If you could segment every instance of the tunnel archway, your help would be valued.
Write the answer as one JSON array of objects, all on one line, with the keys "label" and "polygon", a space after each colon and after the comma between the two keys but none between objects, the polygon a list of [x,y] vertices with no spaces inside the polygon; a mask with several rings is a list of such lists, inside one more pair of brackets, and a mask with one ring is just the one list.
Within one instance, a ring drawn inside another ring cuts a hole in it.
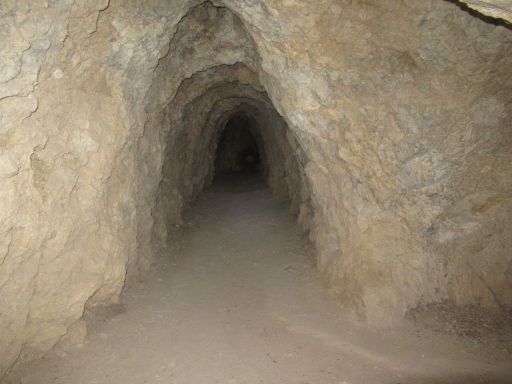
[{"label": "tunnel archway", "polygon": [[276,197],[290,200],[292,212],[302,212],[303,224],[309,223],[308,216],[309,195],[304,168],[307,159],[295,136],[291,133],[285,120],[276,110],[261,84],[255,72],[242,62],[231,65],[220,65],[205,71],[201,71],[184,80],[178,89],[173,101],[154,120],[146,129],[156,131],[166,127],[175,127],[169,133],[166,140],[167,149],[163,161],[163,179],[160,185],[154,212],[155,223],[153,237],[165,243],[167,229],[181,224],[183,207],[187,206],[206,187],[212,183],[215,173],[215,163],[217,146],[221,140],[221,134],[232,116],[245,116],[258,147],[262,174]]},{"label": "tunnel archway", "polygon": [[219,175],[227,173],[241,172],[246,173],[262,171],[262,157],[260,154],[264,148],[259,148],[262,143],[257,141],[254,131],[258,129],[257,122],[249,116],[242,114],[238,114],[230,117],[224,128],[221,132],[215,155],[215,174]]},{"label": "tunnel archway", "polygon": [[213,179],[217,134],[235,112],[253,116],[261,128],[260,157],[265,176],[275,195],[287,197],[316,247],[317,262],[334,293],[370,323],[380,325],[402,319],[407,310],[421,303],[445,300],[497,309],[511,306],[510,239],[502,229],[510,227],[511,108],[509,79],[512,66],[510,30],[472,17],[448,0],[357,2],[307,2],[218,0],[213,3],[187,0],[142,2],[102,1],[6,2],[4,20],[0,104],[0,201],[0,269],[2,308],[0,323],[7,331],[0,336],[0,373],[27,351],[46,351],[78,324],[84,309],[116,302],[126,282],[146,270],[165,244],[170,229],[181,224],[181,213]]}]

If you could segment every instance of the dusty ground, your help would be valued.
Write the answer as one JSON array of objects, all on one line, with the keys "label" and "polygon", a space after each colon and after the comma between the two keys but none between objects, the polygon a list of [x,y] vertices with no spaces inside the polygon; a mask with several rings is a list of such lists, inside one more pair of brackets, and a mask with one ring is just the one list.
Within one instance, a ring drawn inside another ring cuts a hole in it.
[{"label": "dusty ground", "polygon": [[328,296],[315,269],[304,238],[287,211],[287,205],[274,200],[259,179],[252,177],[237,185],[227,177],[201,196],[189,213],[187,226],[172,256],[164,256],[155,264],[155,270],[148,278],[125,291],[122,304],[89,321],[89,334],[86,345],[69,351],[64,358],[51,354],[44,359],[17,368],[3,383],[30,384],[65,383],[81,384],[106,383],[140,384],[145,383],[248,383],[344,384],[383,383],[512,383],[512,361],[510,341],[488,343],[482,337],[476,342],[470,338],[408,323],[399,328],[379,332],[366,330],[349,320],[335,300]]}]

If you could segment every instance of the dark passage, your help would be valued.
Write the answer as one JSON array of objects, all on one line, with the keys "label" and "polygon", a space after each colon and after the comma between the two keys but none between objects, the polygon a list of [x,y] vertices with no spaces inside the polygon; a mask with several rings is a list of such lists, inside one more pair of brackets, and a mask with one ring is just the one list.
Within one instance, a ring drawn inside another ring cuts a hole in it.
[{"label": "dark passage", "polygon": [[258,141],[257,124],[254,119],[244,114],[237,114],[230,118],[221,134],[217,149],[215,164],[215,175],[244,172],[245,173],[258,172],[262,170],[262,164]]}]

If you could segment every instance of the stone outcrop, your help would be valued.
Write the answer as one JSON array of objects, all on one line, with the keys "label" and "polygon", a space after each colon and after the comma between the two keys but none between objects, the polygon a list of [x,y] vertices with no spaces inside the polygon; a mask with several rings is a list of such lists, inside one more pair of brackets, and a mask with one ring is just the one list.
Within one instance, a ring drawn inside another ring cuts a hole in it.
[{"label": "stone outcrop", "polygon": [[[0,7],[0,375],[18,359],[36,357],[76,330],[83,334],[81,317],[85,308],[116,303],[127,278],[146,271],[155,252],[165,249],[169,228],[180,223],[182,210],[212,180],[218,136],[230,118],[240,113],[254,120],[268,182],[277,197],[287,197],[316,247],[318,264],[336,295],[371,325],[385,325],[402,318],[406,311],[420,303],[445,300],[503,310],[512,306],[512,194],[512,32],[506,27],[485,22],[443,0],[384,0],[376,2],[281,0],[166,1],[134,2],[124,0],[58,1],[4,0]],[[467,1],[468,5],[490,15],[510,20],[510,1]]]}]

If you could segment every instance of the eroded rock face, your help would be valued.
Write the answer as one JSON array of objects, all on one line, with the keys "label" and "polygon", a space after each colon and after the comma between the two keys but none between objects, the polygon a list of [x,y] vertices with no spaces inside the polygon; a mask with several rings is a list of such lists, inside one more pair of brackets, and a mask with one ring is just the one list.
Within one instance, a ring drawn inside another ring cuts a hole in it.
[{"label": "eroded rock face", "polygon": [[[277,196],[287,196],[317,249],[318,265],[339,297],[372,325],[390,324],[419,303],[444,299],[504,310],[512,305],[512,202],[512,32],[505,27],[484,23],[448,1],[436,0],[357,2],[341,0],[305,1],[223,1],[201,4],[197,1],[3,1],[0,10],[0,375],[20,357],[34,357],[55,345],[63,335],[78,327],[84,308],[116,302],[127,278],[147,269],[153,254],[165,248],[169,227],[180,223],[182,209],[212,180],[218,136],[232,115],[243,113],[258,122],[268,181]],[[499,17],[507,18],[508,2],[494,1]],[[477,6],[490,2],[466,1]]]},{"label": "eroded rock face", "polygon": [[461,0],[461,2],[467,4],[468,7],[475,10],[484,15],[490,16],[494,18],[499,18],[507,21],[512,22],[512,0]]}]

